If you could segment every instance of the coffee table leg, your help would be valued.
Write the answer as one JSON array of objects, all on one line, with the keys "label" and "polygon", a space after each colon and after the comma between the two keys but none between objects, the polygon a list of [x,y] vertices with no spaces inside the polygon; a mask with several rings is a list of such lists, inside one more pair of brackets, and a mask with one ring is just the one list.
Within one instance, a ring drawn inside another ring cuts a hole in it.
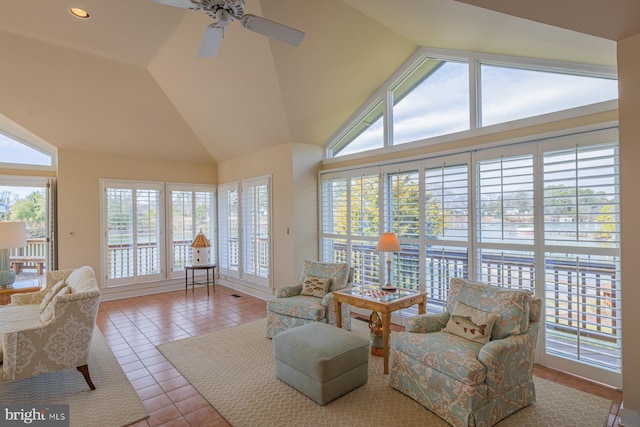
[{"label": "coffee table leg", "polygon": [[384,367],[384,373],[386,376],[389,372],[389,342],[391,313],[386,311],[382,313],[383,345]]}]

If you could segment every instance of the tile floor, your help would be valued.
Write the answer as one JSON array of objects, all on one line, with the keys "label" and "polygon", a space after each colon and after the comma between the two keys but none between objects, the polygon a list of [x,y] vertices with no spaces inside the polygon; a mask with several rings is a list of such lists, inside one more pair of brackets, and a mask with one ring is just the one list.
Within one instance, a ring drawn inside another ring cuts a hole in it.
[{"label": "tile floor", "polygon": [[[199,287],[194,290],[170,292],[148,296],[101,302],[97,323],[148,412],[149,418],[133,425],[137,427],[175,426],[208,427],[230,426],[222,416],[200,395],[164,357],[155,347],[159,344],[222,329],[262,318],[266,316],[265,301],[250,296],[216,284],[216,291],[207,297],[206,287]],[[608,423],[608,427],[618,427],[617,415],[622,398],[621,392],[560,372],[536,365],[535,375],[609,399],[613,401]]]}]

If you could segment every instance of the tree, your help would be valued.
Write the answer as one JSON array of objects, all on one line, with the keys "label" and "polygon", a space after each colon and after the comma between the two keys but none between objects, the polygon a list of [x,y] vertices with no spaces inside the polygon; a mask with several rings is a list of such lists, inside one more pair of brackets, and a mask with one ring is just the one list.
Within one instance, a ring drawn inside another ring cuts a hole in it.
[{"label": "tree", "polygon": [[42,193],[35,191],[24,198],[16,200],[12,205],[9,212],[9,219],[15,221],[22,221],[26,223],[29,237],[45,237],[45,224],[46,212],[45,199]]}]

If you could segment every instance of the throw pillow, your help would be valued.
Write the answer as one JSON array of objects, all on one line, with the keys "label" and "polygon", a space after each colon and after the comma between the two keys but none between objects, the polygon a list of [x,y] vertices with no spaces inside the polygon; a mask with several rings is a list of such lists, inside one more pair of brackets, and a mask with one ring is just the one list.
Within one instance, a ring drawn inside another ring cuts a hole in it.
[{"label": "throw pillow", "polygon": [[58,295],[68,294],[70,290],[66,283],[62,280],[48,290],[40,304],[40,317],[43,322],[47,322],[53,318],[54,310],[54,298]]},{"label": "throw pillow", "polygon": [[311,276],[307,276],[303,284],[303,287],[300,294],[305,295],[317,297],[324,297],[327,293],[329,289],[331,282],[331,278],[320,278]]},{"label": "throw pillow", "polygon": [[463,303],[456,301],[454,309],[446,326],[443,330],[469,340],[485,344],[489,342],[491,337],[491,333],[498,316],[496,314],[483,311]]}]

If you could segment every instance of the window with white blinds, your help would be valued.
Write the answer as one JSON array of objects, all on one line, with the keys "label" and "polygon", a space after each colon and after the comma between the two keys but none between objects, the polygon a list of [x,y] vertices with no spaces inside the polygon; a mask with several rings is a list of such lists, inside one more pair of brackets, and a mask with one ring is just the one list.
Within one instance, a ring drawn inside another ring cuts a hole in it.
[{"label": "window with white blinds", "polygon": [[405,171],[389,172],[385,173],[384,204],[384,217],[385,231],[394,232],[398,238],[402,251],[391,255],[391,262],[392,286],[416,290],[419,286],[420,241],[421,215],[421,175],[419,170],[407,170]]},{"label": "window with white blinds", "polygon": [[426,290],[431,299],[442,304],[447,300],[450,279],[455,277],[468,278],[469,272],[469,192],[470,188],[469,169],[469,155],[463,155],[443,161],[433,160],[424,170],[425,194],[424,201],[425,218],[424,222],[425,242],[425,260]]},{"label": "window with white blinds", "polygon": [[270,194],[269,177],[242,181],[242,238],[243,244],[242,248],[243,260],[243,279],[265,286],[269,286],[270,268]]},{"label": "window with white blinds", "polygon": [[[441,310],[448,296],[448,283],[452,277],[463,277],[508,288],[524,289],[543,299],[545,307],[544,332],[544,355],[552,366],[614,385],[621,381],[621,312],[618,135],[616,127],[507,146],[421,160],[396,161],[392,165],[321,173],[322,223],[322,254],[325,261],[347,261],[361,271],[375,271],[362,268],[364,256],[375,243],[375,188],[365,197],[365,183],[380,183],[377,202],[380,218],[377,232],[392,231],[398,236],[403,251],[392,256],[392,285],[427,290],[429,311]],[[385,257],[379,256],[366,261],[378,264],[378,276],[359,276],[365,285],[386,282]]]},{"label": "window with white blinds", "polygon": [[348,262],[354,270],[354,283],[365,285],[378,284],[380,280],[379,255],[375,250],[379,234],[379,173],[369,173],[365,172],[354,176],[332,176],[322,180],[322,228],[323,232],[322,241],[322,259],[327,262]]},{"label": "window with white blinds", "polygon": [[163,185],[159,183],[135,183],[112,181],[103,181],[103,230],[105,286],[109,286],[154,281],[162,279],[164,265],[163,218]]},{"label": "window with white blinds", "polygon": [[534,146],[517,149],[513,155],[502,154],[502,150],[488,150],[478,154],[476,165],[477,235],[476,239],[477,257],[477,277],[479,281],[509,288],[527,289],[535,294],[534,219]]},{"label": "window with white blinds", "polygon": [[209,249],[209,263],[215,263],[217,258],[216,253],[217,242],[215,225],[216,219],[215,186],[195,186],[187,184],[179,184],[169,183],[166,188],[169,194],[167,211],[169,216],[167,221],[170,225],[170,248],[169,252],[172,277],[184,277],[184,266],[192,263],[192,251],[191,244],[193,240],[200,231],[208,238],[212,245]]},{"label": "window with white blinds", "polygon": [[219,272],[230,277],[239,278],[239,272],[239,200],[240,182],[222,184],[218,188],[218,209],[219,215],[218,219],[219,223],[218,229],[219,249]]},{"label": "window with white blinds", "polygon": [[[507,157],[501,156],[478,161],[476,165],[477,171],[477,189],[478,241],[484,243],[517,244],[533,244],[534,236],[534,194],[533,157],[532,153]],[[483,153],[484,156],[490,156],[490,153]]]},{"label": "window with white blinds", "polygon": [[620,229],[619,218],[618,147],[616,142],[584,145],[598,135],[588,135],[584,140],[568,140],[546,145],[543,159],[544,179],[544,220],[546,341],[549,354],[567,359],[576,360],[618,371],[621,367],[620,299],[621,295],[620,272]]},{"label": "window with white blinds", "polygon": [[270,176],[266,176],[224,184],[218,187],[218,223],[219,257],[220,274],[228,277],[242,280],[267,287],[271,286],[271,180]]}]

